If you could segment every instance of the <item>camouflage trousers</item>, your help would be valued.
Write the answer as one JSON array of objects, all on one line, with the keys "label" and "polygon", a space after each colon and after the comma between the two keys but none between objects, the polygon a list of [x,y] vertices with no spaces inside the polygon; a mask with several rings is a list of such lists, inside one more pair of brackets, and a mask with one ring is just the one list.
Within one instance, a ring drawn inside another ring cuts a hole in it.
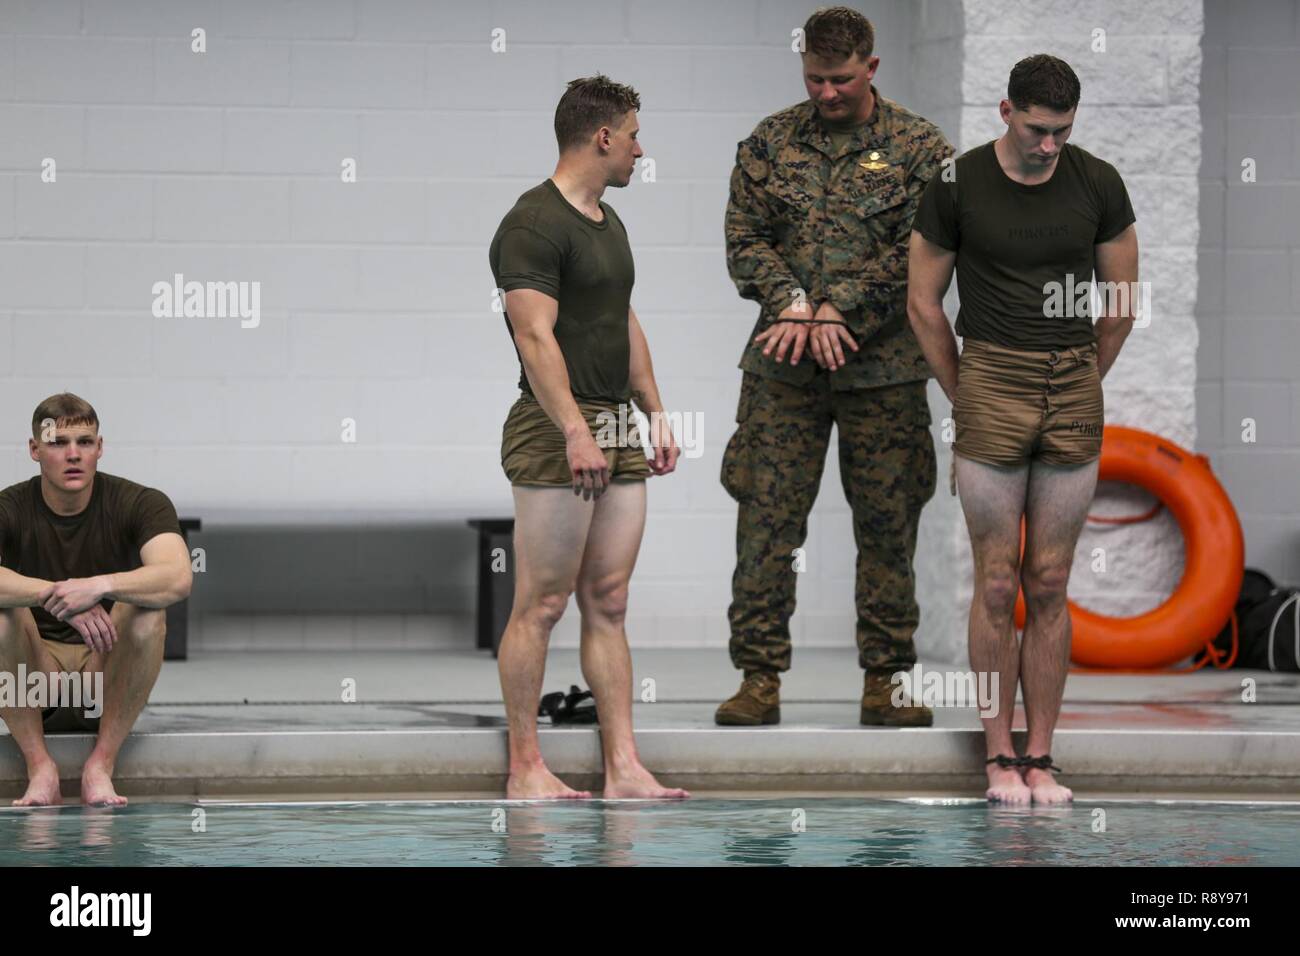
[{"label": "camouflage trousers", "polygon": [[[851,509],[857,551],[855,595],[859,662],[864,669],[890,671],[910,668],[916,659],[913,636],[919,621],[913,566],[920,512],[936,488],[936,462],[924,381],[845,391],[831,390],[828,374],[820,369],[809,386],[796,386],[744,373],[735,430],[723,455],[722,484],[739,505],[736,542],[737,558],[732,585],[730,654],[734,665],[740,670],[789,670],[791,659],[789,621],[795,610],[798,550],[805,543],[809,515],[820,487],[832,424],[837,425],[841,482]],[[813,565],[806,569],[824,575],[829,569]]]}]

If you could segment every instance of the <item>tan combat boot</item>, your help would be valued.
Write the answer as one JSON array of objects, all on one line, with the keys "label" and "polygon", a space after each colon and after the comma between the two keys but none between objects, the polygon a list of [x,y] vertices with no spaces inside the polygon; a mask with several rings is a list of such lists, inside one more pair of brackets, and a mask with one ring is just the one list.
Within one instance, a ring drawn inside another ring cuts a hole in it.
[{"label": "tan combat boot", "polygon": [[898,685],[891,682],[891,673],[866,671],[864,675],[864,689],[861,703],[860,724],[871,726],[926,727],[933,725],[933,713],[930,708],[914,703],[906,693],[902,694],[901,706],[895,706],[892,699]]},{"label": "tan combat boot", "polygon": [[739,691],[732,697],[719,706],[715,715],[715,723],[725,726],[748,726],[776,724],[780,722],[779,694],[780,680],[779,673],[772,671],[748,671],[745,676]]}]

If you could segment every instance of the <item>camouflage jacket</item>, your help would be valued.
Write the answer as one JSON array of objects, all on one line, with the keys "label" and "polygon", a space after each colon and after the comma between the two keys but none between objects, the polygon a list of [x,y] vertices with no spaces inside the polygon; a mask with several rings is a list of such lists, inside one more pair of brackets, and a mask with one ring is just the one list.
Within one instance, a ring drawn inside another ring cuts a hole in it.
[{"label": "camouflage jacket", "polygon": [[871,118],[837,153],[810,100],[766,117],[738,147],[725,220],[727,268],[742,297],[757,301],[762,309],[738,367],[792,384],[808,384],[821,370],[807,351],[797,367],[765,356],[751,340],[802,293],[812,309],[827,300],[843,314],[861,350],[844,349],[846,364],[829,375],[833,388],[845,390],[926,379],[932,374],[908,323],[906,308],[907,251],[912,221],[923,189],[953,149],[936,125],[880,96],[872,86],[877,102]]}]

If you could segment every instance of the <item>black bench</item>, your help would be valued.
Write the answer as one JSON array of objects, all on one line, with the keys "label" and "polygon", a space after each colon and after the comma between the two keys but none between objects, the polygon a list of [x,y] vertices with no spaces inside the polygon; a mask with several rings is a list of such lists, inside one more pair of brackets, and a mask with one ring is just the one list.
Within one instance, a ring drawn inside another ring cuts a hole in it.
[{"label": "black bench", "polygon": [[[496,657],[501,637],[512,608],[515,577],[512,537],[514,518],[474,518],[467,522],[479,532],[478,551],[478,578],[476,644],[477,649],[490,649]],[[167,607],[167,629],[164,660],[186,660],[189,616],[189,599]],[[188,548],[189,532],[202,530],[201,518],[182,518],[179,523]],[[497,548],[504,548],[505,564],[503,572],[492,571],[493,551]]]}]

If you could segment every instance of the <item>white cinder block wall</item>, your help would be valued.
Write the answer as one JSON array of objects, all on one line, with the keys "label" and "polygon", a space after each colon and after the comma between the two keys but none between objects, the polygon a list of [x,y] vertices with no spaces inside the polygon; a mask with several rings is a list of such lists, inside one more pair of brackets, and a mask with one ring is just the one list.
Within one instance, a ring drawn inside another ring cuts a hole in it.
[{"label": "white cinder block wall", "polygon": [[[498,462],[500,424],[515,393],[516,366],[500,314],[492,311],[486,243],[510,202],[554,168],[551,114],[566,79],[602,70],[642,92],[642,138],[657,178],[608,195],[629,226],[639,271],[634,301],[648,333],[669,408],[704,416],[702,455],[651,487],[651,509],[628,625],[636,646],[725,645],[735,510],[716,480],[722,448],[731,431],[740,375],[734,364],[754,315],[726,278],[720,224],[735,145],[761,117],[804,96],[789,38],[813,5],[772,0],[462,4],[413,0],[339,0],[309,4],[247,0],[47,0],[0,5],[0,389],[10,416],[0,481],[31,475],[23,440],[31,407],[49,392],[68,387],[96,403],[110,450],[101,467],[167,489],[184,514],[242,507],[319,509],[323,524],[358,507],[510,509]],[[932,0],[858,5],[877,24],[881,92],[932,117],[963,150],[999,133],[996,105],[1012,62],[1041,49],[1075,62],[1085,87],[1076,141],[1115,162],[1127,178],[1143,231],[1143,274],[1157,283],[1157,323],[1134,336],[1108,382],[1108,418],[1195,442],[1196,275],[1200,3],[1052,4]],[[472,645],[474,541],[466,528],[432,527],[375,531],[204,533],[210,568],[193,600],[204,621],[201,648]],[[813,520],[794,631],[800,645],[851,646],[853,547],[833,455]],[[962,660],[968,559],[958,509],[942,488],[925,515],[919,555],[923,654]],[[1112,576],[1075,582],[1093,606],[1118,610],[1153,605],[1173,583],[1180,563],[1177,531],[1166,521],[1106,535]],[[189,279],[261,282],[261,325],[247,330],[237,320],[153,318],[151,285],[180,271]],[[555,643],[575,643],[577,618],[571,610]],[[1107,54],[1090,53],[1093,28],[1107,29]],[[207,53],[190,52],[193,28],[206,29]],[[339,181],[344,159],[356,159],[358,183]],[[57,182],[40,181],[45,159],[57,162]],[[356,420],[356,442],[341,441],[344,418]],[[505,30],[505,52],[490,51],[495,28]]]},{"label": "white cinder block wall", "polygon": [[[672,409],[703,415],[702,454],[656,484],[628,627],[636,644],[725,644],[735,510],[717,482],[721,453],[733,424],[740,374],[735,367],[756,307],[737,298],[723,262],[722,215],[735,146],[762,116],[804,97],[791,37],[812,7],[768,0],[552,3],[347,0],[309,4],[255,0],[52,0],[0,4],[0,392],[10,416],[0,480],[14,482],[34,473],[24,447],[30,411],[41,397],[66,387],[92,400],[101,415],[108,453],[100,467],[166,489],[183,513],[206,517],[235,507],[317,509],[324,524],[356,508],[473,509],[509,513],[511,497],[499,466],[500,425],[516,394],[517,364],[500,314],[494,311],[486,248],[496,224],[518,194],[548,176],[556,162],[551,115],[566,80],[602,70],[642,92],[642,139],[657,176],[608,196],[630,228],[639,270],[634,302],[650,337],[663,394]],[[204,622],[194,641],[203,648],[471,645],[475,544],[469,529],[453,527],[374,532],[202,533],[209,566],[192,599]],[[798,639],[852,645],[852,538],[832,462],[809,544],[811,573],[802,582]],[[179,273],[190,280],[260,282],[261,324],[245,329],[237,319],[153,318],[152,285]],[[910,99],[906,5],[867,4],[882,36],[881,89],[905,103]],[[556,644],[576,641],[576,614],[556,634]],[[357,183],[341,182],[342,163],[356,159]],[[191,51],[194,29],[206,31],[206,53]],[[344,419],[356,421],[356,442],[343,442]],[[495,29],[504,30],[505,52],[491,51]],[[40,179],[46,159],[54,161],[55,181]]]},{"label": "white cinder block wall", "polygon": [[[1218,0],[1207,0],[1205,7],[1204,67],[1201,105],[1205,142],[1200,172],[1201,234],[1198,263],[1202,290],[1196,305],[1200,336],[1197,397],[1198,449],[1207,454],[1240,512],[1246,537],[1248,565],[1266,570],[1278,583],[1300,584],[1300,162],[1300,5],[1296,0],[1262,0],[1247,7]],[[1253,161],[1254,183],[1242,180],[1246,160]]]}]

